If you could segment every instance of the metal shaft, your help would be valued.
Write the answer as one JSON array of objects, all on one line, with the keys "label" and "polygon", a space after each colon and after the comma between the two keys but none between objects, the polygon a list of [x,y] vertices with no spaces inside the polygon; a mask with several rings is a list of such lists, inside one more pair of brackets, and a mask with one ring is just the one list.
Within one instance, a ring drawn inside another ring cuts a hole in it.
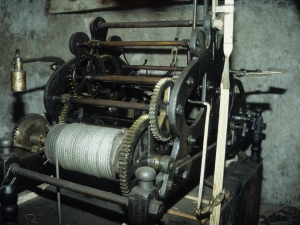
[{"label": "metal shaft", "polygon": [[193,8],[194,6],[193,13],[193,29],[196,29],[197,13],[197,0],[194,0],[193,3]]},{"label": "metal shaft", "polygon": [[163,66],[154,66],[138,65],[123,65],[122,67],[127,69],[148,70],[152,70],[169,71],[181,71],[186,67],[179,67]]},{"label": "metal shaft", "polygon": [[[120,22],[116,23],[112,22],[106,23],[100,22],[98,25],[98,29],[115,28],[149,28],[168,27],[192,27],[193,23],[193,21],[189,20],[185,20],[183,21],[161,21],[141,22]],[[203,21],[201,20],[197,20],[196,22],[197,26],[201,26],[203,25]]]},{"label": "metal shaft", "polygon": [[93,99],[77,98],[71,97],[70,100],[71,103],[84,104],[88,105],[103,106],[113,107],[120,108],[130,109],[145,110],[149,110],[149,105],[141,103],[125,102],[119,101],[105,100],[97,99]]},{"label": "metal shaft", "polygon": [[50,56],[46,56],[42,57],[36,58],[31,58],[23,59],[23,63],[28,63],[41,61],[42,62],[55,62],[60,64],[61,65],[65,63],[66,62],[62,59],[58,57]]},{"label": "metal shaft", "polygon": [[78,193],[91,196],[96,198],[108,201],[112,203],[127,207],[128,205],[128,198],[126,197],[111,193],[100,190],[82,185],[56,178],[28,170],[21,168],[16,164],[11,165],[11,171],[14,176],[19,176],[38,181],[46,183],[68,190]]},{"label": "metal shaft", "polygon": [[97,47],[112,47],[135,46],[178,46],[187,47],[189,46],[188,41],[109,41],[105,42],[97,40],[90,40],[92,41],[78,43],[80,46]]},{"label": "metal shaft", "polygon": [[208,0],[204,0],[203,9],[203,20],[204,20],[207,14],[209,5],[209,1]]},{"label": "metal shaft", "polygon": [[162,78],[158,76],[119,76],[111,75],[109,76],[92,76],[86,77],[87,79],[96,81],[100,81],[118,83],[124,83],[143,84],[155,84]]}]

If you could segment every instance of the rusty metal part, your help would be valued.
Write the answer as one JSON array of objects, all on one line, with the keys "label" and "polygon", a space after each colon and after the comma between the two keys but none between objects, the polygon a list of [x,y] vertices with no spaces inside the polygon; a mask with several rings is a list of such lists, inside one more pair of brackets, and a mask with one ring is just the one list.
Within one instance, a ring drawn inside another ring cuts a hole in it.
[{"label": "rusty metal part", "polygon": [[189,42],[188,40],[180,41],[108,41],[90,40],[92,41],[78,43],[79,46],[85,46],[94,48],[101,47],[109,47],[128,46],[176,46],[187,47],[189,46]]},{"label": "rusty metal part", "polygon": [[68,190],[78,193],[91,196],[100,199],[108,201],[112,203],[127,207],[128,205],[128,198],[115,194],[103,191],[93,188],[78,184],[60,179],[59,179],[42,174],[21,168],[16,164],[11,165],[11,173],[15,176],[19,176],[30,179],[46,183]]},{"label": "rusty metal part", "polygon": [[[193,21],[189,20],[184,20],[182,21],[161,21],[141,22],[108,22],[110,23],[100,22],[98,24],[98,29],[115,28],[149,28],[168,27],[192,27],[193,23]],[[203,25],[203,21],[201,20],[197,20],[196,23],[197,26],[201,26]]]},{"label": "rusty metal part", "polygon": [[32,147],[25,146],[17,143],[15,142],[13,146],[14,148],[18,148],[31,152],[32,151]]},{"label": "rusty metal part", "polygon": [[153,70],[170,71],[181,71],[186,67],[179,67],[163,66],[154,66],[138,65],[123,65],[122,68],[138,70]]},{"label": "rusty metal part", "polygon": [[157,83],[155,87],[151,98],[149,115],[150,123],[151,130],[154,137],[158,140],[163,141],[167,141],[171,139],[172,137],[170,130],[169,120],[168,117],[168,108],[172,89],[174,85],[174,83],[173,79],[169,78],[163,78]]},{"label": "rusty metal part", "polygon": [[155,84],[162,78],[158,76],[121,76],[111,75],[109,76],[90,76],[86,77],[86,79],[96,81],[100,81],[116,83],[124,83],[143,84]]},{"label": "rusty metal part", "polygon": [[14,67],[14,71],[11,72],[11,91],[14,92],[22,92],[26,91],[26,73],[27,72],[23,71],[23,61],[21,57],[20,58],[20,53],[19,49],[16,49],[15,54],[14,63],[13,61]]},{"label": "rusty metal part", "polygon": [[[20,119],[13,129],[11,136],[14,140],[16,148],[18,145],[23,146],[22,149],[28,150],[32,147],[31,151],[37,151],[42,150],[43,145],[44,143],[44,139],[49,131],[50,126],[46,118],[38,114],[29,114]],[[16,153],[22,155],[23,155],[25,151],[19,150],[17,148]]]},{"label": "rusty metal part", "polygon": [[97,99],[81,98],[77,98],[71,97],[70,100],[71,103],[82,104],[88,105],[103,106],[113,107],[120,108],[130,109],[145,110],[149,110],[149,105],[141,103],[127,102],[117,101],[107,100]]},{"label": "rusty metal part", "polygon": [[25,92],[26,90],[26,72],[24,71],[12,71],[11,74],[11,91],[14,92]]}]

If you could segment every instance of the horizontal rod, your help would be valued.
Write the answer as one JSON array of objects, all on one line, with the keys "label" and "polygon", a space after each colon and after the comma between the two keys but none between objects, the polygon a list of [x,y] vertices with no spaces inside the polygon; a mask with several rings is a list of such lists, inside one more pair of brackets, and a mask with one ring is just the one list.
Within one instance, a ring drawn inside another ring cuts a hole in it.
[{"label": "horizontal rod", "polygon": [[49,184],[68,190],[78,193],[91,196],[96,198],[99,199],[105,200],[110,202],[113,203],[124,206],[128,207],[128,198],[126,197],[111,193],[100,190],[82,185],[56,178],[28,170],[24,169],[20,167],[16,164],[12,164],[11,169],[12,174],[15,176],[19,176],[30,179]]},{"label": "horizontal rod", "polygon": [[77,98],[71,97],[70,100],[71,103],[83,104],[88,105],[103,106],[121,108],[130,109],[145,110],[149,110],[149,105],[141,103],[127,102],[118,101],[106,100],[99,99],[83,98]]},{"label": "horizontal rod", "polygon": [[88,76],[85,78],[89,80],[100,81],[116,83],[126,83],[143,84],[155,84],[160,80],[163,78],[156,76],[119,76],[111,75],[109,76]]},{"label": "horizontal rod", "polygon": [[188,47],[189,45],[189,40],[185,41],[108,41],[90,40],[92,41],[78,43],[81,46],[94,47],[114,47],[135,46],[177,46]]},{"label": "horizontal rod", "polygon": [[154,66],[138,65],[123,65],[122,67],[127,69],[146,70],[152,70],[169,71],[181,71],[186,67],[179,67],[163,66]]},{"label": "horizontal rod", "polygon": [[[135,119],[127,119],[115,117],[101,116],[99,116],[100,119],[115,120],[128,123],[132,123],[135,122]],[[124,129],[123,127],[122,129]]]},{"label": "horizontal rod", "polygon": [[[99,22],[98,27],[98,29],[115,28],[149,28],[168,27],[192,27],[193,25],[193,21],[189,20],[185,20],[183,21],[161,21],[141,22],[108,22],[110,23]],[[196,23],[197,26],[203,26],[203,20],[197,20]]]},{"label": "horizontal rod", "polygon": [[23,63],[28,63],[41,61],[42,62],[55,62],[61,64],[59,65],[63,65],[65,62],[64,60],[58,57],[50,56],[46,56],[42,57],[36,58],[31,58],[23,59]]}]

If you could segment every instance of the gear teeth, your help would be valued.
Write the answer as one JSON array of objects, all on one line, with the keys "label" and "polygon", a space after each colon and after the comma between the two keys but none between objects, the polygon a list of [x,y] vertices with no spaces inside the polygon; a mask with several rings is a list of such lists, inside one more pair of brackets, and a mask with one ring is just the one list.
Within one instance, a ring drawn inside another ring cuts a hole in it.
[{"label": "gear teeth", "polygon": [[71,107],[69,103],[65,103],[63,107],[61,113],[59,117],[59,124],[64,123],[68,122],[67,121],[67,112],[69,111],[70,107]]},{"label": "gear teeth", "polygon": [[[40,114],[33,113],[29,113],[31,114],[28,114],[19,119],[15,126],[14,126],[11,134],[11,138],[13,138],[15,140],[17,133],[18,132],[20,127],[23,123],[26,120],[30,117],[38,115],[41,116]],[[49,126],[50,128],[50,126],[49,122],[47,126]]]},{"label": "gear teeth", "polygon": [[[122,144],[119,156],[119,165],[118,172],[120,189],[123,196],[128,196],[129,191],[130,192],[133,185],[129,172],[130,167],[132,164],[132,157],[134,150],[135,147],[139,137],[144,130],[144,127],[149,127],[148,126],[149,122],[148,115],[144,115],[137,119],[133,124],[126,133],[125,137]],[[146,126],[145,125],[146,122]]]},{"label": "gear teeth", "polygon": [[40,124],[43,128],[43,133],[45,132],[47,133],[51,127],[48,121],[45,117],[45,116],[35,113],[31,113],[24,116],[18,121],[12,130],[11,137],[14,141],[20,144],[24,143],[25,140],[25,145],[30,147],[33,145],[32,144],[29,139],[32,134],[32,133],[29,132],[37,132],[37,130],[30,130],[31,126],[35,124]]},{"label": "gear teeth", "polygon": [[163,92],[166,88],[170,87],[172,88],[174,84],[174,79],[170,78],[162,78],[156,85],[153,91],[153,93],[151,99],[149,108],[149,112],[150,128],[152,133],[155,138],[156,139],[160,141],[169,141],[172,137],[170,130],[165,131],[164,134],[158,126],[157,119],[159,115],[158,114],[158,110],[159,110],[157,102],[163,93]]}]

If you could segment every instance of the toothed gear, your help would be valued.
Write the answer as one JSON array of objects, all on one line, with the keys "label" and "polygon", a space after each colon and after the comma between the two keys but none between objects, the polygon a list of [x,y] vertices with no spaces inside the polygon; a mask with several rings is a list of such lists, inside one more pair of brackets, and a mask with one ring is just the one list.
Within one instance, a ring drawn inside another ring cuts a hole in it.
[{"label": "toothed gear", "polygon": [[168,113],[168,109],[170,98],[171,92],[173,88],[174,84],[174,80],[171,78],[163,78],[157,83],[155,87],[151,98],[149,114],[150,123],[150,127],[153,135],[157,140],[162,141],[169,141],[172,137],[170,130],[169,124]]},{"label": "toothed gear", "polygon": [[70,103],[65,103],[62,109],[59,117],[59,122],[57,123],[61,124],[62,123],[66,123],[67,121],[67,116],[69,113],[72,106]]},{"label": "toothed gear", "polygon": [[119,166],[118,171],[119,181],[121,192],[123,196],[127,196],[131,190],[136,184],[135,171],[139,166],[142,166],[142,160],[147,158],[147,156],[145,151],[140,151],[137,147],[142,136],[149,126],[149,122],[148,115],[144,115],[137,119],[134,123],[129,129],[126,134],[122,144],[119,156]]},{"label": "toothed gear", "polygon": [[17,143],[26,146],[31,147],[32,145],[31,141],[30,140],[31,135],[38,133],[39,135],[43,135],[45,138],[48,132],[49,132],[50,126],[46,118],[42,115],[33,113],[34,114],[28,114],[21,118],[17,123],[13,129],[11,136],[14,140]]},{"label": "toothed gear", "polygon": [[82,97],[87,96],[95,99],[98,94],[101,88],[101,84],[99,82],[95,82],[89,81],[85,79],[79,84],[77,80],[79,74],[85,77],[88,76],[114,75],[121,75],[121,69],[116,59],[109,55],[103,55],[99,56],[95,55],[83,55],[78,61],[75,65],[75,69],[70,71],[69,80],[74,97]]},{"label": "toothed gear", "polygon": [[[75,65],[75,69],[70,71],[71,73],[69,76],[70,85],[73,92],[74,97],[83,97],[87,96],[93,98],[95,98],[98,93],[99,93],[100,87],[100,83],[94,83],[84,78],[87,76],[103,75],[104,73],[104,66],[103,61],[96,56],[96,55],[91,54],[89,55],[82,55]],[[83,77],[81,81],[82,82],[78,82],[78,75]]]}]

